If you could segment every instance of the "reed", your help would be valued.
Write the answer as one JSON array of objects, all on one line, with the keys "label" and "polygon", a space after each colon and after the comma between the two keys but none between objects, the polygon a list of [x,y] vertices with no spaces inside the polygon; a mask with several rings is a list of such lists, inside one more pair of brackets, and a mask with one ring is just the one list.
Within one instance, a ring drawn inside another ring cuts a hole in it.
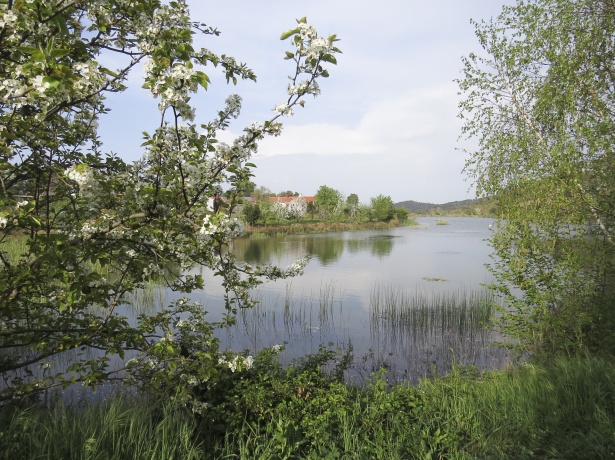
[{"label": "reed", "polygon": [[450,293],[437,292],[428,294],[420,291],[409,293],[399,288],[391,287],[374,286],[370,294],[370,312],[373,324],[385,323],[391,327],[410,333],[415,336],[428,334],[433,331],[443,331],[463,335],[467,333],[480,333],[488,330],[491,321],[495,299],[492,293],[487,290],[471,291],[462,291]]}]

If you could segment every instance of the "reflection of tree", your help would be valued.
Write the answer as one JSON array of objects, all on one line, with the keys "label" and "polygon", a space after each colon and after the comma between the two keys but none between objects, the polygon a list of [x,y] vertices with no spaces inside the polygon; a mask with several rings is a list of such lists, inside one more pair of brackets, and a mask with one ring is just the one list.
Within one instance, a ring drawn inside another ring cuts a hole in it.
[{"label": "reflection of tree", "polygon": [[369,239],[369,243],[372,255],[376,255],[381,258],[390,255],[393,245],[393,236],[389,235],[379,235]]},{"label": "reflection of tree", "polygon": [[258,239],[246,238],[242,238],[233,241],[230,250],[242,261],[249,263],[267,263],[275,253],[278,245],[278,238],[262,238]]},{"label": "reflection of tree", "polygon": [[258,263],[262,262],[263,252],[263,246],[262,241],[249,240],[243,251],[243,261],[250,263]]},{"label": "reflection of tree", "polygon": [[347,241],[347,247],[349,252],[354,254],[363,251],[369,251],[373,255],[381,258],[391,254],[395,236],[391,235],[376,235],[363,239],[352,239]]},{"label": "reflection of tree", "polygon": [[347,248],[349,252],[349,253],[354,254],[359,253],[362,248],[363,245],[360,243],[365,240],[353,239],[351,239],[347,241]]},{"label": "reflection of tree", "polygon": [[323,266],[331,262],[338,260],[343,253],[344,247],[344,240],[336,238],[322,237],[317,237],[315,238],[311,238],[308,242],[308,252],[312,255],[316,256]]},{"label": "reflection of tree", "polygon": [[340,259],[345,249],[350,253],[369,252],[374,256],[381,258],[391,254],[395,236],[391,235],[381,234],[369,237],[345,239],[340,235],[328,236],[308,236],[289,238],[270,237],[253,239],[245,238],[234,240],[230,249],[240,260],[249,263],[271,263],[276,259],[297,258],[307,253],[317,258],[322,265],[327,265]]}]

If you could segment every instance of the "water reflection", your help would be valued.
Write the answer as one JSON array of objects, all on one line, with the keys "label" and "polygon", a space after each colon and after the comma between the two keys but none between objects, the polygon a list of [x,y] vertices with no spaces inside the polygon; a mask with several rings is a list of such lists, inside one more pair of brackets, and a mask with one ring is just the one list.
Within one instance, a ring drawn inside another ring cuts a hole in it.
[{"label": "water reflection", "polygon": [[[358,380],[381,367],[387,367],[395,379],[415,379],[433,372],[444,373],[452,363],[475,364],[482,368],[501,367],[508,358],[502,350],[489,346],[497,338],[486,328],[480,286],[491,281],[484,264],[490,261],[488,245],[485,240],[490,234],[491,219],[470,218],[448,219],[449,225],[437,226],[434,219],[419,219],[419,228],[400,228],[389,230],[235,240],[231,248],[239,260],[255,264],[269,263],[286,266],[305,253],[314,255],[303,276],[264,284],[253,293],[260,302],[256,308],[239,311],[236,325],[217,332],[223,347],[253,352],[277,344],[286,344],[284,358],[288,360],[318,351],[320,345],[337,347],[353,351],[355,359],[353,375]],[[204,276],[206,291],[190,293],[190,299],[201,303],[208,312],[209,321],[218,321],[225,312],[221,281],[201,266],[190,272]],[[131,305],[120,313],[131,319],[140,311],[162,309],[182,295],[159,286],[151,286],[130,299]],[[75,359],[67,355],[64,359]]]},{"label": "water reflection", "polygon": [[365,252],[380,258],[387,257],[392,253],[395,239],[400,235],[385,233],[372,234],[374,232],[348,232],[340,234],[310,235],[299,235],[263,238],[245,238],[234,241],[230,249],[240,260],[250,263],[274,263],[289,257],[298,257],[304,254],[309,254],[323,266],[327,266],[341,259],[345,253],[354,254]]},{"label": "water reflection", "polygon": [[[284,237],[240,242],[232,248],[239,259],[262,263],[288,264],[303,253],[314,255],[303,276],[290,280],[281,280],[263,285],[256,294],[260,301],[257,308],[243,312],[235,327],[219,333],[223,344],[238,350],[247,348],[253,351],[276,344],[287,344],[286,357],[290,359],[317,351],[321,344],[353,350],[355,361],[354,374],[358,379],[381,367],[387,367],[395,379],[414,379],[435,372],[444,373],[453,362],[460,364],[475,364],[482,368],[501,367],[508,358],[503,350],[490,345],[496,338],[486,325],[484,292],[481,287],[491,281],[484,264],[490,261],[487,240],[490,234],[491,219],[469,218],[450,218],[446,226],[436,225],[436,219],[421,218],[419,227],[377,231]],[[386,298],[378,299],[373,292],[380,289],[387,292]]]}]

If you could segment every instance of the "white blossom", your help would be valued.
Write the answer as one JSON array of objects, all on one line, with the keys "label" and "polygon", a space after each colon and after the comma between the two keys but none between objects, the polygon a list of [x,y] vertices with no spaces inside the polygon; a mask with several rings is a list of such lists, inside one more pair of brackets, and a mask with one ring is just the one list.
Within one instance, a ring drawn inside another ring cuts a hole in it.
[{"label": "white blossom", "polygon": [[10,27],[17,21],[17,17],[13,11],[9,10],[10,11],[5,12],[0,19],[0,27]]},{"label": "white blossom", "polygon": [[51,85],[47,82],[43,81],[44,77],[42,75],[38,75],[33,79],[32,84],[34,88],[38,93],[43,94],[47,88]]},{"label": "white blossom", "polygon": [[282,115],[293,115],[293,111],[291,107],[289,107],[287,103],[280,103],[274,107],[274,111]]}]

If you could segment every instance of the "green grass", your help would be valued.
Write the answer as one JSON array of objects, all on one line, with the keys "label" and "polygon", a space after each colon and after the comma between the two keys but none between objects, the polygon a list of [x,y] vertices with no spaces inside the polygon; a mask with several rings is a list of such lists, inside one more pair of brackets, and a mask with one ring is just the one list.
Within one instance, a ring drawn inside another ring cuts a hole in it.
[{"label": "green grass", "polygon": [[2,413],[3,428],[0,432],[0,459],[143,459],[202,459],[203,447],[195,437],[197,421],[189,414],[171,406],[158,407],[154,404],[141,404],[136,401],[117,397],[101,405],[91,404],[82,409],[67,407],[58,402],[51,411],[44,407],[33,406],[23,410],[14,410],[10,413]]},{"label": "green grass", "polygon": [[325,362],[335,358],[330,352],[322,351],[284,368],[264,358],[249,372],[239,376],[214,395],[202,395],[212,405],[201,418],[174,406],[118,397],[101,405],[91,404],[81,408],[67,408],[60,404],[52,410],[36,406],[23,409],[2,408],[0,412],[0,458],[13,460],[37,458],[106,459],[285,459],[296,458],[319,459],[385,459],[558,458],[582,459],[609,458],[615,455],[615,367],[611,362],[585,357],[561,358],[549,364],[525,364],[500,371],[478,372],[471,368],[457,367],[447,376],[422,380],[418,385],[400,384],[390,385],[382,373],[376,375],[362,388],[343,383],[335,373],[328,376],[319,371]]}]

